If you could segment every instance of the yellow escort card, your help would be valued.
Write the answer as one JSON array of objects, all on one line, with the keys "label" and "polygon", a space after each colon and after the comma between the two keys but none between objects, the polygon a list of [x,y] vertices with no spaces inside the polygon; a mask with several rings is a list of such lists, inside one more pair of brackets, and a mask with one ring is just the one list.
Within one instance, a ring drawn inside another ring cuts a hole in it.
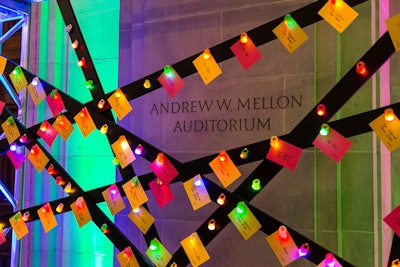
[{"label": "yellow escort card", "polygon": [[85,202],[83,197],[79,197],[77,200],[70,205],[71,209],[72,210],[78,224],[79,228],[80,228],[92,220],[89,210]]},{"label": "yellow escort card", "polygon": [[0,245],[4,243],[6,240],[6,238],[3,231],[3,227],[1,225],[0,227]]},{"label": "yellow escort card", "polygon": [[125,209],[125,205],[124,203],[117,187],[115,184],[114,184],[102,192],[103,198],[104,198],[109,209],[112,215],[114,215]]},{"label": "yellow escort card", "polygon": [[2,56],[0,56],[0,74],[3,74],[7,63],[7,58],[6,58]]},{"label": "yellow escort card", "polygon": [[56,119],[53,123],[52,125],[55,130],[57,131],[64,141],[66,141],[74,130],[74,126],[72,124],[67,118],[65,115],[61,114],[59,115],[58,115]]},{"label": "yellow escort card", "polygon": [[48,232],[52,229],[57,226],[57,222],[53,212],[49,203],[45,203],[44,206],[37,210],[37,212],[43,227],[45,232],[47,233]]},{"label": "yellow escort card", "polygon": [[38,172],[42,172],[44,168],[47,164],[49,161],[48,157],[46,155],[41,149],[38,145],[33,145],[28,155],[28,158],[37,170]]},{"label": "yellow escort card", "polygon": [[180,242],[182,247],[187,255],[192,266],[195,267],[199,266],[210,259],[210,257],[200,238],[197,233],[196,231],[189,236]]},{"label": "yellow escort card", "polygon": [[9,144],[10,144],[13,142],[21,135],[18,128],[16,123],[13,117],[11,116],[9,116],[1,125],[3,130],[5,134]]},{"label": "yellow escort card", "polygon": [[133,162],[136,158],[125,136],[121,135],[118,140],[111,145],[111,147],[120,164],[121,168],[124,168]]},{"label": "yellow escort card", "polygon": [[131,247],[126,247],[124,250],[117,254],[117,258],[119,263],[121,266],[122,267],[140,267],[139,263],[138,263],[136,258],[132,251]]},{"label": "yellow escort card", "polygon": [[96,129],[96,126],[93,120],[92,119],[90,114],[87,108],[83,108],[78,114],[74,116],[74,119],[78,126],[82,134],[85,138],[94,130]]},{"label": "yellow escort card", "polygon": [[243,201],[242,201],[238,203],[238,206],[229,213],[228,216],[245,240],[249,239],[252,235],[256,233],[261,227],[261,225],[257,219],[251,211]]},{"label": "yellow escort card", "polygon": [[386,147],[390,152],[392,152],[397,149],[400,145],[400,122],[396,115],[394,115],[394,117],[392,121],[387,121],[385,118],[385,114],[382,114],[374,120],[373,121],[369,123],[369,125],[373,130],[381,141]]},{"label": "yellow escort card", "polygon": [[116,114],[119,120],[120,120],[128,114],[132,109],[127,99],[119,87],[107,100],[110,105]]},{"label": "yellow escort card", "polygon": [[10,224],[16,236],[17,240],[19,240],[27,234],[28,234],[29,231],[27,227],[25,222],[22,219],[22,215],[20,211],[14,215],[14,216],[9,219]]},{"label": "yellow escort card", "polygon": [[194,211],[206,205],[211,202],[211,200],[207,190],[202,179],[201,175],[196,175],[195,177],[183,183],[184,188],[188,196],[190,202]]},{"label": "yellow escort card", "polygon": [[10,79],[17,93],[18,93],[23,89],[27,87],[28,83],[22,70],[20,66],[16,66],[14,70],[9,74]]},{"label": "yellow escort card", "polygon": [[157,267],[165,267],[168,263],[172,257],[172,256],[168,251],[160,242],[157,238],[153,238],[155,239],[151,240],[149,248],[145,251],[146,254],[155,265]]},{"label": "yellow escort card", "polygon": [[128,200],[132,208],[133,209],[141,206],[148,201],[147,195],[146,194],[137,176],[136,176],[131,179],[131,180],[127,182],[122,186]]},{"label": "yellow escort card", "polygon": [[154,222],[155,220],[153,216],[148,212],[146,208],[142,207],[139,207],[134,209],[129,212],[128,216],[131,220],[140,230],[143,234],[146,234],[149,229]]},{"label": "yellow escort card", "polygon": [[296,260],[300,257],[298,252],[298,248],[289,233],[287,232],[286,236],[283,238],[279,236],[279,230],[266,237],[266,239],[273,251],[282,266],[285,266]]},{"label": "yellow escort card", "polygon": [[42,85],[40,81],[39,80],[37,84],[35,87],[32,83],[28,84],[27,88],[30,95],[33,101],[36,106],[42,101],[46,98],[46,94]]},{"label": "yellow escort card", "polygon": [[390,36],[396,51],[400,51],[400,14],[398,14],[386,20],[385,22]]},{"label": "yellow escort card", "polygon": [[213,171],[216,175],[219,180],[225,188],[227,187],[242,175],[230,158],[226,151],[222,150],[218,156],[213,160],[209,163],[209,164]]},{"label": "yellow escort card", "polygon": [[211,53],[209,49],[206,49],[205,51],[192,62],[206,86],[208,84],[222,73],[222,72],[214,58]]},{"label": "yellow escort card", "polygon": [[340,33],[342,33],[354,20],[359,14],[352,8],[348,4],[341,0],[336,0],[334,4],[332,1],[328,0],[326,4],[319,10],[318,14],[333,27]]},{"label": "yellow escort card", "polygon": [[[273,29],[273,32],[288,51],[290,53],[292,53],[305,42],[308,38],[307,34],[303,31],[301,27],[290,17],[287,21],[286,19],[280,23],[277,27]],[[290,20],[290,23],[286,22]]]}]

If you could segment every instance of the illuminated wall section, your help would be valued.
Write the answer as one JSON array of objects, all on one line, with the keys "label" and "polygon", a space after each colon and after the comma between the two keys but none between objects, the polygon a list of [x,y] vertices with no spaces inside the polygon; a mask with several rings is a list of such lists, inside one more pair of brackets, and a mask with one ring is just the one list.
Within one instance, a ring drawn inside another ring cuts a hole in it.
[{"label": "illuminated wall section", "polygon": [[[94,223],[90,223],[79,229],[75,219],[72,213],[67,213],[57,216],[58,226],[47,234],[43,230],[40,222],[29,223],[30,234],[22,240],[22,249],[19,254],[21,266],[114,266],[113,245],[100,231]],[[82,102],[90,101],[90,93],[84,86],[85,81],[81,69],[77,65],[77,58],[70,45],[71,43],[64,29],[65,25],[57,4],[55,0],[51,0],[40,4],[33,4],[31,20],[30,42],[30,70],[78,100]],[[72,5],[104,88],[106,92],[116,89],[118,78],[119,6],[119,1],[99,0],[94,5],[92,1],[84,1],[72,0]],[[50,150],[52,154],[78,183],[84,190],[88,190],[111,183],[115,181],[115,167],[111,162],[113,157],[106,138],[96,131],[85,139],[77,127],[69,139],[65,142],[58,137]],[[27,162],[24,186],[24,206],[36,205],[51,200],[62,197],[66,195],[45,172],[39,173]],[[50,113],[46,105],[42,102],[37,108],[29,101],[27,116],[29,126],[36,122],[51,117]],[[101,208],[109,214],[105,203],[100,203]]]}]

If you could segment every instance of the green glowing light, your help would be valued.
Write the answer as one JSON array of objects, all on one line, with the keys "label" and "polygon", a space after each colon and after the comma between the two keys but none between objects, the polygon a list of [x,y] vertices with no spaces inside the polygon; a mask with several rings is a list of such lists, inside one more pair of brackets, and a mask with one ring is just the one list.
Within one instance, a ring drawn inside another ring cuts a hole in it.
[{"label": "green glowing light", "polygon": [[329,133],[329,126],[325,123],[323,124],[322,125],[320,130],[320,134],[323,136],[327,136]]},{"label": "green glowing light", "polygon": [[158,248],[158,244],[156,240],[155,241],[154,239],[150,241],[150,247],[149,245],[150,250],[154,251]]},{"label": "green glowing light", "polygon": [[253,190],[258,191],[261,189],[260,180],[258,179],[254,179],[252,183],[252,186]]},{"label": "green glowing light", "polygon": [[295,21],[290,14],[286,14],[284,17],[285,23],[289,28],[293,28],[294,27],[296,23]]},{"label": "green glowing light", "polygon": [[85,82],[85,87],[90,90],[94,89],[93,80],[89,80]]},{"label": "green glowing light", "polygon": [[244,214],[246,210],[246,206],[243,201],[239,201],[241,202],[238,202],[236,209],[236,212],[240,214]]}]

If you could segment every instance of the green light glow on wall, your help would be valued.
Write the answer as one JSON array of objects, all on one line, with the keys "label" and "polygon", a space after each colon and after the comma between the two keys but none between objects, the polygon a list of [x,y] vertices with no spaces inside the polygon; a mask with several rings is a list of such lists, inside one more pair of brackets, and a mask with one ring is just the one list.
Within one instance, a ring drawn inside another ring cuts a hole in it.
[{"label": "green light glow on wall", "polygon": [[[66,213],[56,217],[59,226],[45,234],[39,221],[32,223],[33,230],[30,234],[33,240],[32,249],[29,253],[33,266],[113,266],[114,258],[114,246],[92,222],[79,229],[72,213]],[[37,39],[39,52],[39,71],[38,76],[59,88],[63,92],[84,103],[91,100],[90,92],[85,86],[86,81],[80,67],[75,64],[78,60],[65,29],[65,24],[55,0],[41,3],[40,12],[40,35]],[[104,89],[107,93],[117,88],[118,76],[119,15],[119,1],[99,0],[95,5],[90,1],[82,1],[72,0],[71,2]],[[106,137],[96,131],[84,139],[77,126],[67,141],[57,138],[51,149],[52,154],[85,191],[115,182],[116,169],[111,163],[113,156]],[[34,195],[34,204],[38,204],[67,195],[54,183],[49,183],[49,178],[41,173],[36,172],[35,187],[35,192],[42,192]],[[37,120],[41,121],[50,117],[47,107],[43,102],[38,106]],[[100,208],[111,217],[105,202],[99,204]],[[98,40],[106,40],[107,44]],[[98,166],[107,166],[100,169]]]}]

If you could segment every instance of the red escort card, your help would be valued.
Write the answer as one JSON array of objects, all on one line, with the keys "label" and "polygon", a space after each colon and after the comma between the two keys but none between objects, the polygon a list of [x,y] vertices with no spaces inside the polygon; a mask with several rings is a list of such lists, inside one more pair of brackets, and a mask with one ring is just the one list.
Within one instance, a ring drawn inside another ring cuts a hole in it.
[{"label": "red escort card", "polygon": [[57,136],[57,132],[53,127],[48,121],[44,121],[41,125],[37,132],[37,135],[41,137],[46,143],[47,145],[51,146]]},{"label": "red escort card", "polygon": [[383,220],[388,226],[392,228],[392,229],[396,234],[396,235],[400,237],[400,205],[399,205],[390,213],[386,216]]},{"label": "red escort card", "polygon": [[57,89],[54,89],[46,98],[46,102],[47,102],[51,112],[52,112],[53,116],[54,117],[55,117],[62,112],[65,108],[65,106],[61,97]]},{"label": "red escort card", "polygon": [[242,43],[240,39],[230,47],[231,50],[243,68],[246,70],[248,69],[262,57],[262,55],[249,37],[247,37],[247,41],[246,43]]},{"label": "red escort card", "polygon": [[161,208],[170,202],[174,199],[174,196],[170,187],[168,184],[162,183],[159,179],[155,179],[149,183],[149,186],[160,208]]},{"label": "red escort card", "polygon": [[159,153],[157,157],[149,166],[150,168],[153,172],[163,183],[168,184],[178,175],[178,172],[172,164],[164,153]]},{"label": "red escort card", "polygon": [[166,75],[165,71],[158,77],[158,80],[167,92],[172,98],[182,89],[185,84],[184,80],[180,77],[176,71],[170,66],[166,66],[165,69],[167,69],[167,73]]},{"label": "red escort card", "polygon": [[319,134],[315,139],[312,144],[331,158],[337,163],[341,160],[352,145],[351,141],[350,141],[332,128],[330,126],[329,130],[329,134],[326,136]]},{"label": "red escort card", "polygon": [[291,170],[294,170],[302,153],[302,149],[299,148],[283,140],[279,140],[279,145],[275,147],[271,146],[266,157],[268,159],[278,164]]},{"label": "red escort card", "polygon": [[0,115],[1,115],[5,105],[5,102],[0,101]]}]

